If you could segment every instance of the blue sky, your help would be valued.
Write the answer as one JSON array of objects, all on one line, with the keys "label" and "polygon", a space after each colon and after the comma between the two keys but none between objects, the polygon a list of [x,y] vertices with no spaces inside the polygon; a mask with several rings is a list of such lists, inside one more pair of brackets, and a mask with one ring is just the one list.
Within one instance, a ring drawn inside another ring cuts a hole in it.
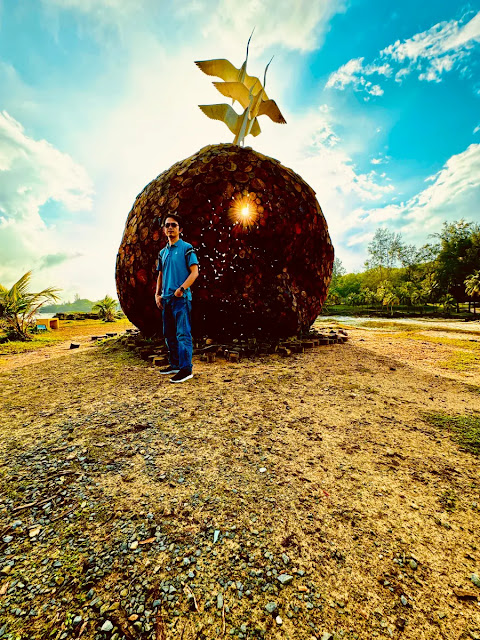
[{"label": "blue sky", "polygon": [[361,270],[369,240],[380,225],[401,232],[407,242],[422,245],[444,222],[462,218],[480,222],[480,7],[479,2],[339,0],[244,0],[240,5],[232,0],[0,0],[0,284],[9,285],[32,268],[36,287],[61,286],[63,298],[82,297],[97,298],[114,293],[114,263],[127,215],[138,192],[160,172],[207,144],[232,141],[224,124],[206,119],[196,105],[220,102],[210,80],[195,67],[193,60],[225,57],[240,67],[251,30],[256,26],[250,49],[249,73],[262,76],[266,62],[275,55],[268,72],[268,90],[289,122],[285,127],[261,121],[262,134],[245,142],[291,167],[313,186],[326,218],[337,255],[349,270]]}]

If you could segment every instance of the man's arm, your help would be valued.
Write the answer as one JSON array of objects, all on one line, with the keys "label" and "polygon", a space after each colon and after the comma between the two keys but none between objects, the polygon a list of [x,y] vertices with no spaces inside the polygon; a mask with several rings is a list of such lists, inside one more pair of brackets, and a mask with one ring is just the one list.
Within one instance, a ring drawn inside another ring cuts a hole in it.
[{"label": "man's arm", "polygon": [[[198,264],[194,264],[189,267],[190,271],[190,274],[181,286],[184,289],[188,289],[194,282],[197,278],[199,274],[199,269]],[[181,297],[184,295],[180,287],[175,292],[175,297]],[[160,271],[159,277],[161,277],[161,273]]]},{"label": "man's arm", "polygon": [[158,271],[157,283],[156,288],[155,299],[157,306],[159,309],[163,309],[162,301],[161,297],[162,285],[162,271]]}]

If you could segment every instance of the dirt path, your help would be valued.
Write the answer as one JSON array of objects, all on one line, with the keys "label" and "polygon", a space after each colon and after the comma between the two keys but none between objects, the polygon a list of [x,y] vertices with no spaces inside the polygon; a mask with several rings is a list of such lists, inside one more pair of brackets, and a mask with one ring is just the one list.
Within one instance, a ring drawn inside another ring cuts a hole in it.
[{"label": "dirt path", "polygon": [[[97,347],[96,342],[91,341],[92,336],[96,336],[103,335],[107,326],[103,324],[99,324],[99,321],[83,321],[75,323],[66,321],[62,323],[60,329],[54,332],[66,339],[54,342],[34,350],[21,353],[8,355],[4,354],[0,355],[0,371],[6,371],[31,364],[36,364],[44,361],[66,356],[77,355],[87,349],[91,349]],[[113,332],[122,333],[128,328],[133,328],[133,325],[126,319],[122,319],[107,327]],[[78,349],[69,349],[72,342],[81,344]]]},{"label": "dirt path", "polygon": [[[33,351],[17,354],[2,356],[2,359],[0,371],[3,372],[33,364],[37,364],[45,361],[68,356],[77,355],[80,351],[84,351],[95,347],[96,345],[89,336],[77,336],[72,339],[56,343],[48,348],[43,348]],[[69,349],[72,342],[80,343],[79,349]],[[92,335],[96,335],[94,332]]]},{"label": "dirt path", "polygon": [[[184,385],[171,385],[149,366],[120,351],[86,350],[71,358],[42,361],[1,373],[0,445],[0,527],[3,531],[1,571],[10,566],[0,579],[0,616],[7,632],[42,640],[52,631],[82,638],[125,638],[211,639],[224,637],[281,639],[384,638],[465,640],[480,637],[480,589],[470,578],[480,572],[478,459],[453,442],[450,433],[430,426],[429,414],[480,417],[480,396],[476,373],[437,367],[418,338],[386,336],[361,329],[351,331],[351,341],[285,359],[274,357],[235,364],[195,362],[195,378]],[[454,344],[429,342],[427,347],[463,350]],[[99,632],[108,621],[113,631]]]}]

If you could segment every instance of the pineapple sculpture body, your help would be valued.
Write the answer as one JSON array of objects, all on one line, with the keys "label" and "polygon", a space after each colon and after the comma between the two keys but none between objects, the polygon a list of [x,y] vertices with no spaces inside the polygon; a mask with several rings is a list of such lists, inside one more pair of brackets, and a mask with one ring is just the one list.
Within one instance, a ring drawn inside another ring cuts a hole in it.
[{"label": "pineapple sculpture body", "polygon": [[154,297],[157,274],[155,269],[158,252],[167,243],[160,223],[167,213],[176,213],[183,217],[185,239],[194,246],[200,262],[200,275],[193,288],[193,330],[196,337],[206,336],[217,339],[245,338],[258,335],[271,338],[287,337],[309,328],[321,310],[331,278],[334,254],[325,219],[312,188],[295,173],[278,162],[251,149],[233,144],[209,145],[160,174],[139,194],[128,216],[117,258],[116,275],[118,297],[124,313],[146,336],[162,334],[161,312],[156,307]]}]

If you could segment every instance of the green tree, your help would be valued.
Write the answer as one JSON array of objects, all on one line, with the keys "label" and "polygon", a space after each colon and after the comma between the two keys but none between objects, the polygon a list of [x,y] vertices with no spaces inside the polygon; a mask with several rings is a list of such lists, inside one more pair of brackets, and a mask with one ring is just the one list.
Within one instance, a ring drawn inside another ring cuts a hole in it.
[{"label": "green tree", "polygon": [[476,303],[475,298],[480,296],[480,270],[476,271],[466,279],[464,283],[466,292],[468,296],[474,298],[474,314],[476,311]]},{"label": "green tree", "polygon": [[450,223],[444,223],[442,231],[435,235],[440,241],[440,247],[435,263],[435,272],[434,277],[437,284],[437,294],[439,298],[449,294],[455,298],[458,312],[458,304],[466,300],[465,280],[477,269],[480,262],[480,225],[461,220]]},{"label": "green tree", "polygon": [[29,290],[32,272],[28,271],[9,289],[0,284],[0,318],[6,330],[7,338],[24,341],[31,339],[28,330],[34,324],[35,316],[46,302],[50,301],[54,302],[59,300],[58,293],[61,290],[51,287],[47,288],[37,293],[30,292]]},{"label": "green tree", "polygon": [[457,302],[453,296],[449,294],[445,294],[440,300],[440,302],[442,306],[445,313],[449,312],[456,307]]},{"label": "green tree", "polygon": [[381,302],[382,306],[387,306],[387,312],[390,306],[391,315],[393,315],[393,306],[399,302],[398,296],[394,289],[392,282],[388,280],[384,280],[378,288],[376,293],[376,297],[379,302]]},{"label": "green tree", "polygon": [[96,302],[92,309],[93,312],[98,312],[98,316],[106,322],[112,322],[121,315],[118,310],[118,304],[116,300],[107,295],[103,299]]},{"label": "green tree", "polygon": [[405,250],[402,240],[401,234],[392,232],[384,228],[378,228],[375,232],[374,236],[368,247],[368,252],[370,256],[365,263],[365,268],[370,269],[377,268],[382,273],[383,278],[387,277],[391,269],[400,262],[401,255]]},{"label": "green tree", "polygon": [[416,288],[414,283],[410,281],[403,281],[399,286],[397,291],[400,302],[408,306],[412,306],[412,296],[414,293]]},{"label": "green tree", "polygon": [[342,276],[346,274],[346,270],[343,265],[340,259],[336,258],[334,260],[332,272],[332,277],[329,288],[328,295],[326,302],[327,305],[337,304],[340,300],[340,295],[337,289],[339,281]]},{"label": "green tree", "polygon": [[340,276],[338,280],[336,286],[336,291],[339,296],[342,300],[346,300],[348,296],[352,293],[359,293],[362,287],[362,279],[361,274],[351,273]]},{"label": "green tree", "polygon": [[370,289],[371,288],[365,287],[362,292],[364,296],[364,301],[366,305],[372,305],[375,303],[376,299],[375,292]]}]

